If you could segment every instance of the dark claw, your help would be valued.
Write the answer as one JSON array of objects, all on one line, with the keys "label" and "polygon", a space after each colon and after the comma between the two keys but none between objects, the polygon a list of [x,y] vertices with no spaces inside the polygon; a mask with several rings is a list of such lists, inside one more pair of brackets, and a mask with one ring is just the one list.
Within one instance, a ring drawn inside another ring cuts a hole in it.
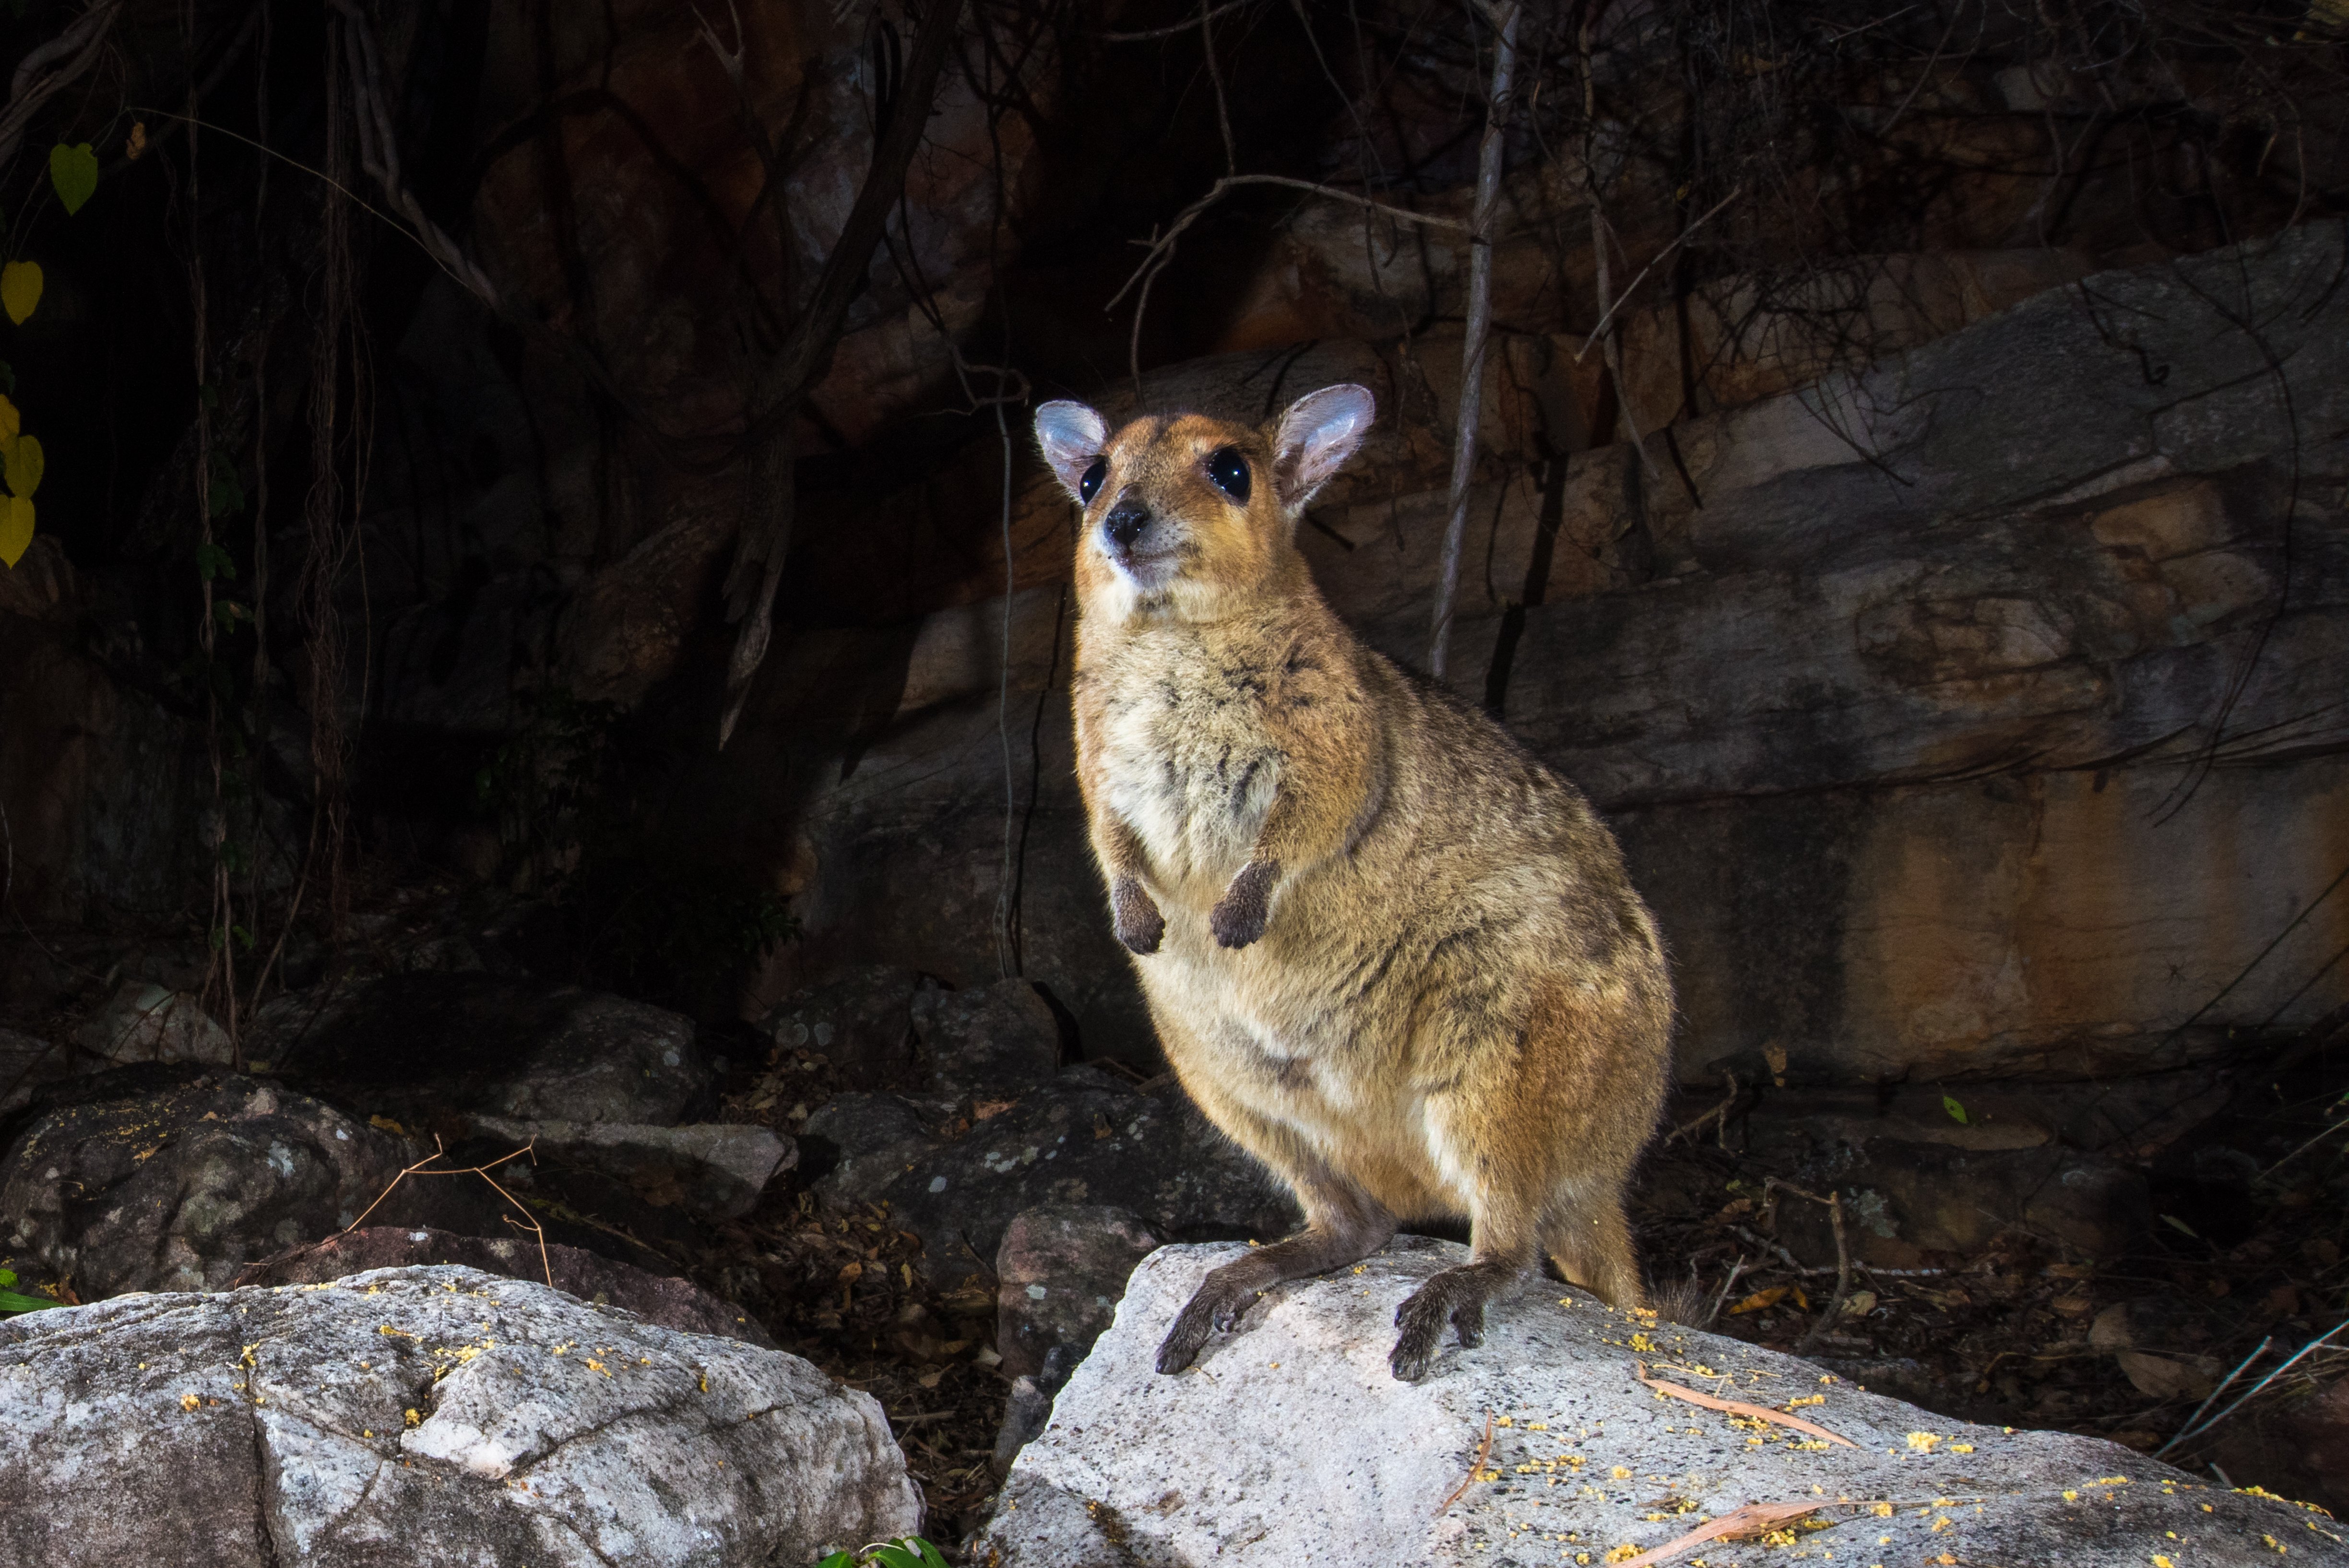
[{"label": "dark claw", "polygon": [[1278,861],[1251,861],[1236,877],[1209,916],[1210,929],[1219,945],[1226,949],[1245,948],[1261,938],[1268,921],[1269,893],[1280,869]]},{"label": "dark claw", "polygon": [[1145,956],[1159,950],[1166,924],[1159,909],[1139,884],[1129,878],[1121,878],[1114,886],[1112,898],[1114,931],[1120,942],[1134,954]]},{"label": "dark claw", "polygon": [[1156,1368],[1161,1375],[1174,1375],[1187,1369],[1213,1334],[1230,1333],[1240,1316],[1240,1294],[1218,1287],[1212,1278],[1203,1283],[1174,1321],[1157,1353]]},{"label": "dark claw", "polygon": [[1443,1294],[1423,1288],[1400,1304],[1395,1318],[1401,1331],[1390,1358],[1391,1373],[1399,1381],[1415,1383],[1424,1377],[1434,1360],[1445,1316]]}]

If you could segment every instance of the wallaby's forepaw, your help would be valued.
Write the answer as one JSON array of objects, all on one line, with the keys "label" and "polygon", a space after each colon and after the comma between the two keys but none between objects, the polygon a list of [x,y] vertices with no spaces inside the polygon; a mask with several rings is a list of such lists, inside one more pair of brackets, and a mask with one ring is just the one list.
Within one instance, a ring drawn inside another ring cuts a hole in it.
[{"label": "wallaby's forepaw", "polygon": [[1267,923],[1270,893],[1278,875],[1279,862],[1271,860],[1255,860],[1242,867],[1209,916],[1210,929],[1220,946],[1228,949],[1245,948],[1261,938]]},{"label": "wallaby's forepaw", "polygon": [[1172,1325],[1158,1352],[1156,1368],[1161,1375],[1175,1375],[1188,1368],[1212,1336],[1233,1331],[1252,1292],[1219,1284],[1212,1276],[1204,1282]]},{"label": "wallaby's forepaw", "polygon": [[1447,1318],[1456,1330],[1460,1345],[1470,1349],[1481,1345],[1484,1309],[1482,1296],[1473,1294],[1455,1303],[1453,1292],[1438,1286],[1433,1279],[1399,1305],[1394,1318],[1400,1332],[1390,1359],[1391,1373],[1400,1382],[1418,1382],[1425,1376],[1438,1352]]},{"label": "wallaby's forepaw", "polygon": [[1158,951],[1165,928],[1164,919],[1155,903],[1137,881],[1128,877],[1116,879],[1112,891],[1113,930],[1120,942],[1136,955],[1148,955]]}]

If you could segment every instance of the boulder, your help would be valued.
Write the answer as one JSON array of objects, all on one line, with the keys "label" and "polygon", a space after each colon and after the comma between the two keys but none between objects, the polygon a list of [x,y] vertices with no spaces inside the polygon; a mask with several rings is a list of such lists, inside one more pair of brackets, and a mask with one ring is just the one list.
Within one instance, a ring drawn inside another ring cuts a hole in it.
[{"label": "boulder", "polygon": [[1120,1088],[1100,1069],[1080,1066],[908,1163],[871,1195],[886,1205],[895,1223],[921,1236],[932,1277],[945,1279],[990,1269],[1014,1217],[1042,1206],[1114,1206],[1133,1212],[1158,1237],[1280,1237],[1299,1224],[1293,1200],[1249,1158],[1207,1125],[1172,1085],[1154,1094]]},{"label": "boulder", "polygon": [[[220,1289],[251,1262],[326,1236],[357,1220],[417,1157],[408,1142],[281,1086],[242,1076],[206,1077],[137,1091],[136,1068],[78,1081],[30,1115],[0,1157],[0,1250],[22,1276],[64,1281],[87,1300],[132,1291]],[[379,1220],[417,1223],[432,1214],[470,1213],[471,1185],[406,1183],[375,1212]]]},{"label": "boulder", "polygon": [[930,1094],[959,1102],[1011,1098],[1050,1079],[1060,1068],[1061,1032],[1051,1010],[1032,982],[1016,978],[959,991],[946,991],[931,983],[916,993],[911,1003],[912,1021]]},{"label": "boulder", "polygon": [[680,1122],[714,1093],[719,1073],[698,1045],[693,1021],[664,1009],[583,989],[487,974],[421,971],[320,987],[313,992],[275,999],[257,1014],[247,1050],[297,1084],[357,1107],[421,1125],[465,1112],[532,1120],[666,1125]]},{"label": "boulder", "polygon": [[938,1147],[917,1107],[899,1096],[850,1091],[833,1097],[811,1111],[797,1137],[804,1158],[802,1168],[817,1192],[835,1207],[851,1208],[875,1200],[898,1178]]},{"label": "boulder", "polygon": [[[2157,1552],[2181,1563],[2272,1563],[2281,1543],[2296,1562],[2349,1564],[2339,1525],[2279,1500],[2230,1492],[2098,1438],[1966,1425],[1858,1388],[1792,1356],[1609,1311],[1578,1291],[1532,1279],[1491,1303],[1481,1348],[1446,1347],[1423,1383],[1397,1384],[1387,1368],[1396,1307],[1427,1276],[1470,1255],[1455,1244],[1406,1237],[1354,1270],[1275,1288],[1186,1375],[1162,1377],[1153,1365],[1159,1340],[1207,1270],[1239,1252],[1230,1245],[1163,1248],[1136,1269],[1112,1326],[1062,1391],[1049,1426],[1020,1455],[971,1556],[1001,1568],[1076,1568],[1108,1563],[1264,1564],[1302,1562],[1551,1565],[1620,1563],[1754,1503],[1794,1505],[1767,1525],[1771,1543],[1855,1563],[2011,1563],[2142,1568]],[[1705,1407],[1642,1385],[1640,1377],[1789,1414],[1836,1436]],[[1716,1540],[1695,1552],[1713,1563],[1764,1561],[1752,1548]]]},{"label": "boulder", "polygon": [[696,1214],[731,1219],[750,1213],[776,1173],[796,1163],[795,1145],[761,1125],[707,1123],[675,1127],[559,1121],[530,1121],[481,1115],[470,1119],[471,1134],[515,1147],[533,1145],[541,1164],[573,1164],[623,1181],[658,1208],[677,1204]]},{"label": "boulder", "polygon": [[0,1477],[0,1546],[12,1559],[61,1567],[189,1560],[192,1543],[222,1568],[299,1563],[324,1568],[412,1563],[527,1563],[540,1568],[628,1563],[709,1568],[810,1563],[828,1550],[914,1530],[919,1501],[878,1404],[795,1357],[739,1342],[661,1328],[539,1285],[455,1266],[361,1272],[333,1285],[133,1297],[0,1321],[0,1419],[17,1438]]},{"label": "boulder", "polygon": [[554,1288],[599,1307],[613,1306],[658,1326],[775,1348],[771,1337],[756,1317],[682,1278],[658,1275],[559,1242],[541,1246],[531,1236],[473,1237],[437,1230],[369,1225],[248,1265],[231,1281],[230,1289],[332,1282],[355,1273],[429,1265],[458,1265],[508,1278],[543,1282],[551,1271]]},{"label": "boulder", "polygon": [[225,1067],[233,1061],[235,1047],[227,1032],[206,1012],[198,998],[149,981],[125,981],[97,1012],[86,1021],[78,1033],[78,1044],[102,1062],[116,1065],[140,1062],[191,1062]]},{"label": "boulder", "polygon": [[1051,1206],[1023,1211],[1007,1228],[996,1261],[999,1307],[996,1347],[1002,1359],[1000,1371],[1013,1382],[994,1456],[999,1471],[1042,1427],[1055,1395],[1111,1321],[1133,1266],[1161,1243],[1139,1217],[1123,1209],[1100,1206]]},{"label": "boulder", "polygon": [[905,1068],[911,1063],[913,1033],[912,1002],[922,981],[914,971],[884,965],[866,965],[825,986],[800,990],[768,1012],[757,1027],[784,1051],[802,1050],[824,1056],[847,1083],[857,1089],[870,1089]]}]

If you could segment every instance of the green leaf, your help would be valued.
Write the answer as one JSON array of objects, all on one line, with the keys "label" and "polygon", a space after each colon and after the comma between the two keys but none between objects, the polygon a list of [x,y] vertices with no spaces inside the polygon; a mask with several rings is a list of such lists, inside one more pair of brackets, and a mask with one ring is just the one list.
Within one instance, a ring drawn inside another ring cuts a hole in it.
[{"label": "green leaf", "polygon": [[71,146],[60,143],[53,147],[49,158],[50,175],[61,202],[69,215],[77,213],[95,192],[98,182],[99,164],[91,144],[86,142]]},{"label": "green leaf", "polygon": [[27,1295],[11,1291],[0,1290],[0,1314],[15,1314],[55,1308],[62,1303],[44,1297]]},{"label": "green leaf", "polygon": [[0,467],[9,492],[16,496],[30,499],[37,489],[45,473],[45,453],[37,438],[24,433],[7,445],[4,467]]},{"label": "green leaf", "polygon": [[1943,1108],[1951,1119],[1961,1125],[1966,1125],[1970,1122],[1968,1115],[1962,1105],[1953,1097],[1944,1095],[1942,1098]]},{"label": "green leaf", "polygon": [[906,1538],[907,1543],[916,1549],[923,1568],[948,1568],[942,1555],[934,1544],[918,1536]]},{"label": "green leaf", "polygon": [[196,564],[200,576],[206,582],[221,578],[234,580],[237,575],[233,556],[225,547],[215,543],[208,542],[199,545],[196,554]]},{"label": "green leaf", "polygon": [[896,1545],[887,1544],[874,1544],[865,1548],[865,1561],[876,1568],[923,1568],[915,1555]]},{"label": "green leaf", "polygon": [[843,1550],[834,1552],[823,1558],[813,1568],[854,1568],[854,1557],[850,1552]]},{"label": "green leaf", "polygon": [[2173,1215],[2164,1214],[2159,1217],[2165,1222],[2189,1237],[2199,1241],[2200,1237],[2186,1221]]},{"label": "green leaf", "polygon": [[38,263],[17,261],[0,265],[0,307],[13,323],[20,325],[35,312],[43,291],[44,276]]},{"label": "green leaf", "polygon": [[234,514],[244,510],[246,497],[233,472],[212,477],[208,487],[207,506],[208,515],[216,517]]},{"label": "green leaf", "polygon": [[241,619],[250,618],[247,607],[233,599],[222,598],[215,601],[213,607],[215,621],[222,632],[233,632]]},{"label": "green leaf", "polygon": [[14,1271],[0,1267],[0,1288],[14,1286],[18,1281],[18,1277]]}]

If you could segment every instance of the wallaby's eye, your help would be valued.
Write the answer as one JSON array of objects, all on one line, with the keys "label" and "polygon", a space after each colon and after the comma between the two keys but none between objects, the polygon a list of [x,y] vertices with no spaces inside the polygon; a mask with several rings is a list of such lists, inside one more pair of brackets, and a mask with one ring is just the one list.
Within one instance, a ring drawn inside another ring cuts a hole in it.
[{"label": "wallaby's eye", "polygon": [[1207,472],[1213,483],[1235,503],[1246,504],[1250,493],[1250,474],[1245,457],[1237,447],[1224,447],[1211,453],[1207,461]]},{"label": "wallaby's eye", "polygon": [[1105,457],[1097,457],[1081,477],[1079,491],[1081,504],[1089,505],[1098,493],[1107,475],[1108,468]]}]

